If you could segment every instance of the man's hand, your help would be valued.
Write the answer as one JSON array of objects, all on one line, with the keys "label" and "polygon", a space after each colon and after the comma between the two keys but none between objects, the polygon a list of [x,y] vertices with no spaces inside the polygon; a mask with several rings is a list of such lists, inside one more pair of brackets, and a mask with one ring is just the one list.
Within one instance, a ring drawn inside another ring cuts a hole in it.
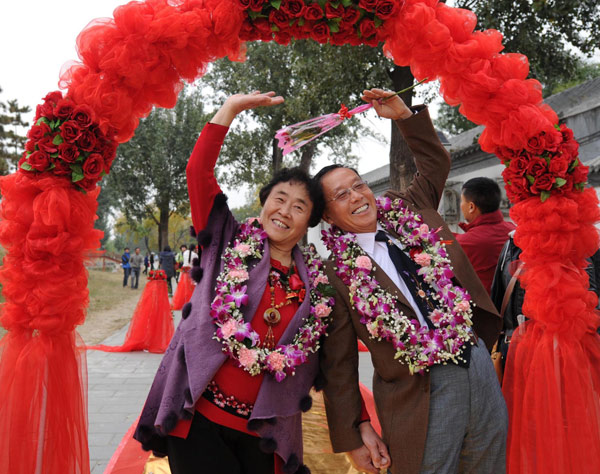
[{"label": "man's hand", "polygon": [[211,123],[227,126],[230,126],[234,118],[240,113],[245,110],[251,109],[263,106],[271,106],[280,104],[284,102],[284,98],[280,96],[275,96],[275,92],[260,93],[258,90],[249,94],[236,94],[229,97],[211,120]]},{"label": "man's hand", "polygon": [[371,455],[368,448],[364,444],[361,447],[346,453],[351,463],[355,469],[361,472],[365,472],[375,474],[379,474],[379,469],[374,466],[372,462]]},{"label": "man's hand", "polygon": [[359,425],[359,428],[364,445],[368,450],[370,454],[372,465],[379,470],[382,469],[387,469],[391,464],[391,459],[386,445],[373,428],[370,422],[364,422]]},{"label": "man's hand", "polygon": [[394,120],[402,120],[408,118],[413,114],[400,97],[396,95],[397,96],[390,97],[395,93],[375,88],[368,90],[364,90],[361,98],[366,102],[372,103],[378,115],[383,118],[388,118]]}]

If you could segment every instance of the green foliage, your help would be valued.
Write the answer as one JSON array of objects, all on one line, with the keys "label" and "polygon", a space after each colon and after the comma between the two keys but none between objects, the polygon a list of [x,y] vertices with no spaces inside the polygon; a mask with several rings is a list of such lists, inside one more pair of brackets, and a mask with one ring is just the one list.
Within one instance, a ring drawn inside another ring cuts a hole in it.
[{"label": "green foliage", "polygon": [[228,138],[220,156],[218,170],[220,179],[232,186],[246,184],[255,187],[265,182],[279,166],[301,165],[308,169],[314,158],[326,152],[334,162],[356,163],[357,158],[351,154],[351,147],[361,135],[370,133],[357,119],[349,120],[300,150],[286,156],[282,161],[274,139],[276,131],[284,126],[324,114],[338,111],[342,102],[351,108],[362,103],[359,96],[366,87],[391,87],[388,71],[394,65],[382,55],[381,48],[321,45],[313,41],[291,41],[289,46],[259,42],[248,44],[247,60],[243,63],[233,63],[227,60],[217,61],[203,80],[215,90],[220,104],[227,95],[255,90],[267,91],[272,90],[286,99],[282,106],[258,109],[245,113]]},{"label": "green foliage", "polygon": [[[16,167],[16,163],[20,158],[24,150],[24,145],[27,138],[18,131],[23,128],[28,127],[28,123],[23,120],[22,114],[30,112],[29,106],[20,107],[17,100],[9,100],[5,102],[0,101],[0,174],[5,176],[10,170],[9,162]],[[0,94],[2,89],[0,87]]]},{"label": "green foliage", "polygon": [[200,131],[207,118],[203,110],[200,91],[183,90],[174,109],[154,109],[146,119],[141,120],[134,137],[128,142],[120,145],[104,190],[109,194],[113,207],[121,211],[131,225],[138,225],[146,218],[152,219],[159,227],[164,241],[159,242],[162,247],[168,243],[168,220],[170,215],[174,213],[185,215],[189,214],[189,201],[186,182],[185,168]]},{"label": "green foliage", "polygon": [[444,102],[440,105],[437,118],[434,121],[435,126],[451,136],[457,135],[476,126],[477,125],[470,121],[458,112],[459,106],[452,107]]}]

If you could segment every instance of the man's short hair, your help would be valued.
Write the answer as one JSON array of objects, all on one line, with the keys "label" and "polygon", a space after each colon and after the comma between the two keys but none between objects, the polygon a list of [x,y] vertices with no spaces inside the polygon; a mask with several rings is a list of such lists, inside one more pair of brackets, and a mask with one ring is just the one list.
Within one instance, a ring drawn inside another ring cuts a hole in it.
[{"label": "man's short hair", "polygon": [[464,183],[462,187],[462,193],[466,200],[474,203],[481,212],[483,214],[494,212],[499,209],[501,198],[501,192],[497,183],[492,179],[484,177],[476,177],[478,178],[473,178]]},{"label": "man's short hair", "polygon": [[343,168],[349,169],[353,171],[359,178],[360,176],[357,170],[351,167],[340,164],[333,164],[324,167],[313,177],[313,181],[318,188],[323,192],[322,185],[322,180],[325,175],[334,169]]}]

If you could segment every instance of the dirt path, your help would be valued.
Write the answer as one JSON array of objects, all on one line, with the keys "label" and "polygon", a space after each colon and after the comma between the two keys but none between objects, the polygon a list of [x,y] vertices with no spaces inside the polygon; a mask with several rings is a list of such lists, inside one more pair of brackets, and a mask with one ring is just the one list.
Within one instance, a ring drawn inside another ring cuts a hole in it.
[{"label": "dirt path", "polygon": [[140,277],[139,286],[138,290],[133,290],[128,287],[122,287],[120,283],[122,276],[118,275],[117,281],[114,287],[109,289],[111,301],[103,305],[94,305],[94,299],[90,298],[91,302],[86,319],[85,323],[76,329],[86,344],[90,345],[99,343],[130,322],[130,321],[143,290],[146,280],[145,276]]}]

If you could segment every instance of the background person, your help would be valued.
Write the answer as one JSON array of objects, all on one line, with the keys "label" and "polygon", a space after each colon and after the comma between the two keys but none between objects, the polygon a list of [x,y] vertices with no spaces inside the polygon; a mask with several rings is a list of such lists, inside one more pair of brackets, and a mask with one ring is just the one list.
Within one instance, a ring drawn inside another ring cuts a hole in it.
[{"label": "background person", "polygon": [[141,269],[144,259],[140,252],[140,248],[136,247],[134,251],[135,253],[130,258],[131,272],[131,289],[138,289],[139,278]]},{"label": "background person", "polygon": [[160,269],[164,270],[166,274],[168,286],[169,296],[172,296],[172,279],[175,273],[175,254],[171,250],[170,246],[166,245],[163,250],[159,255],[159,263]]},{"label": "background person", "polygon": [[128,247],[124,248],[124,252],[121,257],[122,262],[121,263],[124,272],[123,287],[127,287],[129,277],[131,272],[130,257],[130,252]]},{"label": "background person", "polygon": [[515,227],[513,223],[505,221],[500,209],[501,193],[499,186],[494,180],[484,177],[478,177],[469,180],[463,184],[461,196],[461,210],[466,222],[458,224],[465,233],[455,235],[456,239],[460,244],[469,259],[486,290],[490,293],[492,283],[499,255],[510,231],[514,231]]}]

